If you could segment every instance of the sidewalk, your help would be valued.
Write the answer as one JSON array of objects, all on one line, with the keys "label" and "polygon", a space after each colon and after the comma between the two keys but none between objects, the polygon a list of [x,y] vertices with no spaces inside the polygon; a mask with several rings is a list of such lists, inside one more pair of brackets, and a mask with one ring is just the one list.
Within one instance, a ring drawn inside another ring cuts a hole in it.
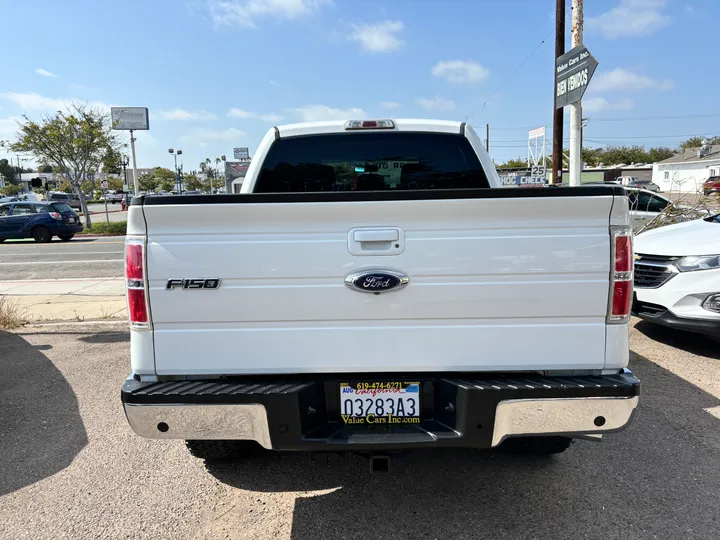
[{"label": "sidewalk", "polygon": [[20,308],[21,316],[30,322],[110,319],[121,319],[127,317],[124,278],[96,278],[91,279],[24,280],[10,281],[0,281],[0,294],[10,299]]}]

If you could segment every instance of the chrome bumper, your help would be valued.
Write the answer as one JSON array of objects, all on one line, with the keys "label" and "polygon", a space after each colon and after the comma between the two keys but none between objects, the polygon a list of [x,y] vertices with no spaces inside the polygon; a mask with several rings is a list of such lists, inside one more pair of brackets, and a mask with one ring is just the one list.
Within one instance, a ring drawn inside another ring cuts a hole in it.
[{"label": "chrome bumper", "polygon": [[254,440],[267,449],[272,448],[265,406],[257,404],[234,404],[230,405],[136,404],[124,403],[125,413],[129,423],[135,433],[145,438],[164,439],[206,440],[214,439],[231,440]]},{"label": "chrome bumper", "polygon": [[[575,437],[591,437],[621,430],[629,423],[639,400],[639,396],[624,397],[551,398],[545,399],[515,399],[500,401],[496,408],[491,447],[497,446],[508,437],[561,435]],[[254,440],[266,449],[273,448],[265,406],[258,404],[141,404],[123,403],[129,424],[136,433],[145,438],[200,440],[212,439],[233,440]]]},{"label": "chrome bumper", "polygon": [[547,399],[525,399],[501,401],[497,407],[493,433],[492,446],[497,446],[506,438],[516,436],[575,435],[598,435],[623,429],[630,421],[639,401],[639,396],[629,397],[551,398]]}]

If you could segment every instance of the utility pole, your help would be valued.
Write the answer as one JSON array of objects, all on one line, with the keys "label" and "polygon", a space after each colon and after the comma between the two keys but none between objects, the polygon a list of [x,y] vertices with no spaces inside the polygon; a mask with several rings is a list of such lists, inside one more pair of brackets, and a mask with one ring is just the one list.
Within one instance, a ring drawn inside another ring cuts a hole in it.
[{"label": "utility pole", "polygon": [[[563,127],[564,119],[564,108],[554,108],[553,133],[552,172],[553,183],[558,184],[562,182]],[[556,24],[555,47],[555,58],[562,56],[565,52],[565,8],[566,0],[556,0]],[[556,84],[554,84],[553,95],[555,95],[556,89]],[[557,71],[556,73],[555,81],[557,81]]]},{"label": "utility pole", "polygon": [[[570,145],[569,182],[570,186],[579,186],[580,184],[582,165],[582,150],[581,145],[582,133],[582,103],[580,100],[569,105],[570,109]],[[583,41],[583,8],[584,0],[572,0],[572,47],[581,46]]]},{"label": "utility pole", "polygon": [[486,152],[490,153],[489,152],[489,124],[486,124],[486,138],[485,140]]}]

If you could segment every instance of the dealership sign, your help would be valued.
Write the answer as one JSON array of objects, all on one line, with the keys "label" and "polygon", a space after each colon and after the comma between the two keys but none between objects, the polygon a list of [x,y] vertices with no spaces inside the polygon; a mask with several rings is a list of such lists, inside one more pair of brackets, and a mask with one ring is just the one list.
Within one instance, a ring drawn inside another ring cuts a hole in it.
[{"label": "dealership sign", "polygon": [[149,117],[148,108],[142,107],[112,107],[111,111],[112,129],[117,130],[149,130]]},{"label": "dealership sign", "polygon": [[580,45],[556,59],[556,68],[555,79],[556,85],[555,108],[561,108],[581,100],[597,67],[598,62],[584,45]]}]

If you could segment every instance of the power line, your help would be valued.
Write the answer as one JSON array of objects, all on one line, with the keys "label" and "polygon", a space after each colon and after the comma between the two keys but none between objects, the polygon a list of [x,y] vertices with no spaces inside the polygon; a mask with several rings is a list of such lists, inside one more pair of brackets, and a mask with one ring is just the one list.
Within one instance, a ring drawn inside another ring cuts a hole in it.
[{"label": "power line", "polygon": [[[484,110],[488,103],[504,86],[525,64],[537,51],[553,33],[554,29],[549,32],[535,48],[505,80],[485,101],[482,105],[480,113]],[[464,120],[469,121],[473,117],[476,111],[475,110]]]}]

